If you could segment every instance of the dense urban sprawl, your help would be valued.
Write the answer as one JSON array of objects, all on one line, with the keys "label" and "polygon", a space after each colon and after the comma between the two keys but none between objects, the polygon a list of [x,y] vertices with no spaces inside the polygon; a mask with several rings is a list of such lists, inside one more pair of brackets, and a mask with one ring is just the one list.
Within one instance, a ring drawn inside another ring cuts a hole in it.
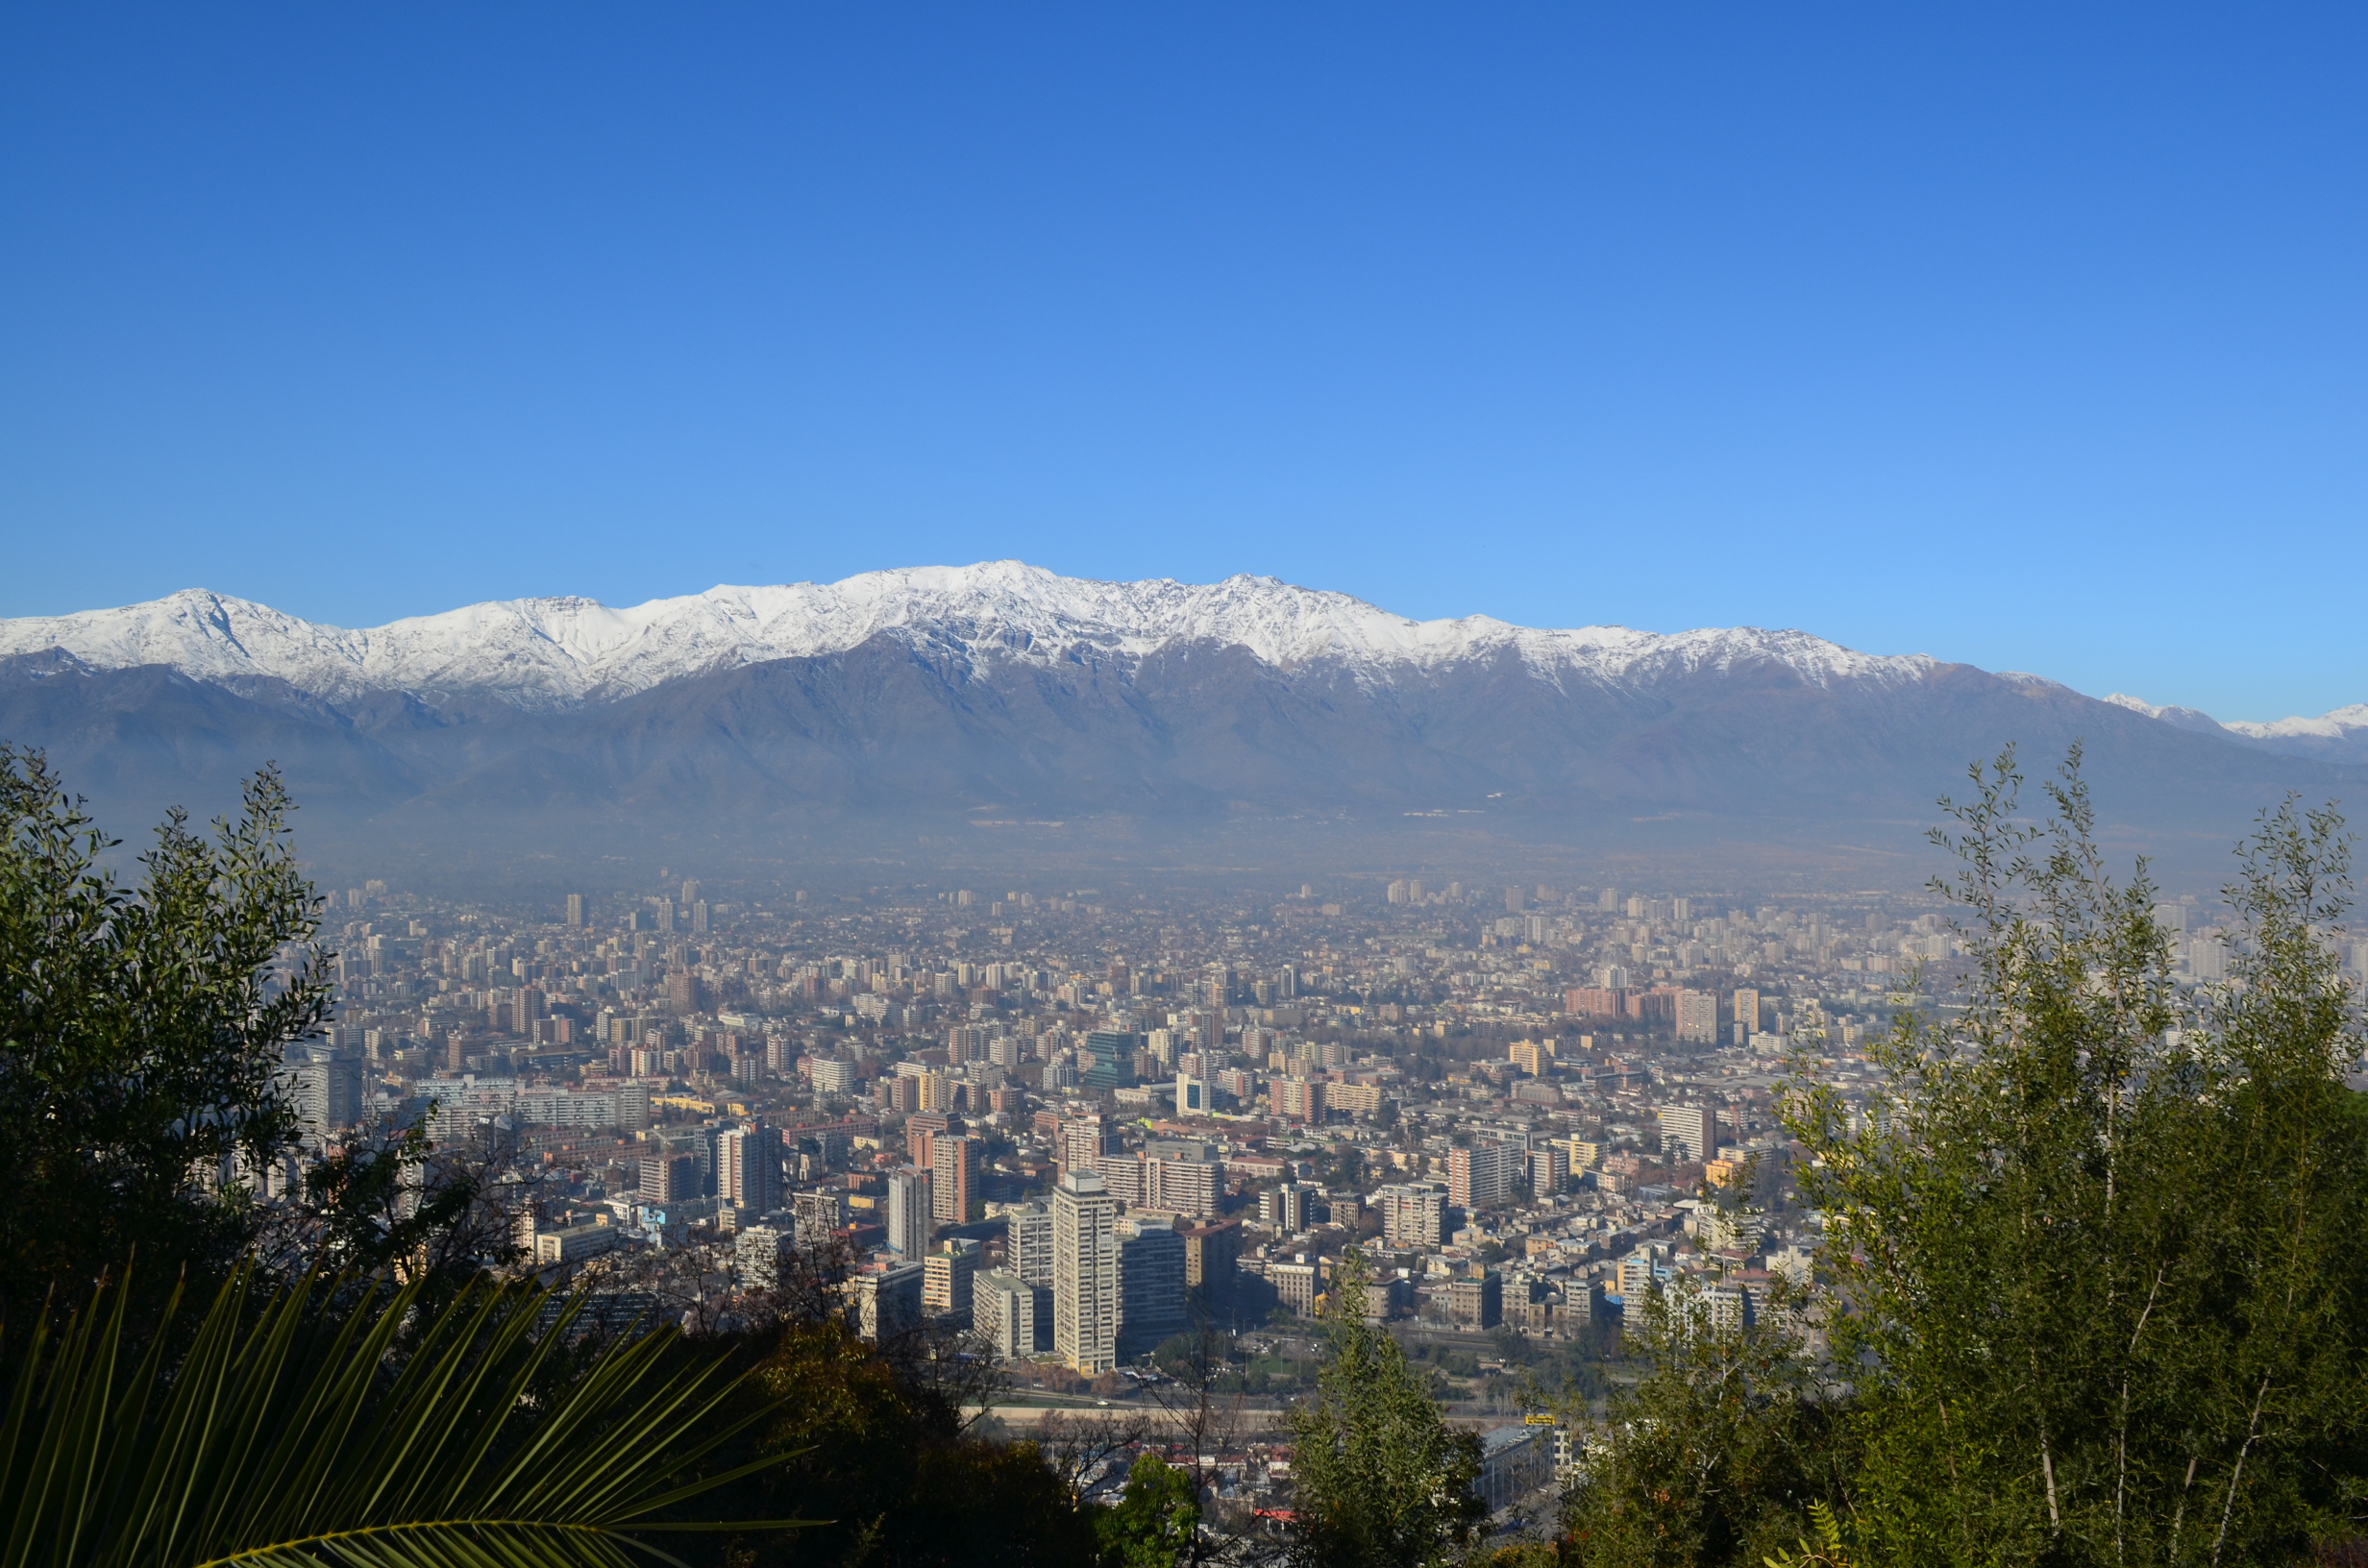
[{"label": "dense urban sprawl", "polygon": [[[1870,892],[1785,900],[1381,879],[1274,895],[908,888],[710,900],[696,880],[510,911],[445,904],[373,883],[332,895],[325,936],[338,951],[339,1021],[291,1067],[315,1149],[404,1125],[506,1151],[521,1256],[547,1279],[623,1288],[684,1259],[714,1312],[819,1244],[851,1262],[850,1308],[868,1338],[940,1325],[1004,1363],[1016,1404],[1122,1410],[1164,1378],[1162,1349],[1199,1330],[1223,1335],[1228,1387],[1252,1409],[1303,1385],[1315,1353],[1304,1334],[1352,1247],[1373,1272],[1366,1305],[1432,1364],[1451,1412],[1488,1431],[1482,1484],[1492,1507],[1510,1507],[1570,1458],[1574,1433],[1523,1415],[1524,1371],[1563,1351],[1606,1358],[1635,1302],[1683,1277],[1714,1318],[1748,1323],[1778,1278],[1807,1279],[1820,1235],[1788,1183],[1792,1153],[1775,1112],[1788,1073],[1812,1074],[1856,1099],[1873,1081],[1862,1050],[1905,1006],[1950,1007],[1962,948],[1936,901]],[[2158,907],[2188,977],[2219,978],[2228,953],[2215,910],[2191,898]],[[1243,1487],[1276,1484],[1253,1419],[1238,1433]]]}]

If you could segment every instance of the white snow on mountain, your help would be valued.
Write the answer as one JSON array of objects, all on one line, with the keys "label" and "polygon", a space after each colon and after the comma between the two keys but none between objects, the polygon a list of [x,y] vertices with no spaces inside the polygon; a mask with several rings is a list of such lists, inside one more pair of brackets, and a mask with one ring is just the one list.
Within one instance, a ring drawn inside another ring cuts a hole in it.
[{"label": "white snow on mountain", "polygon": [[2260,740],[2309,737],[2336,740],[2348,740],[2368,730],[2368,703],[2356,703],[2335,709],[2318,717],[2291,717],[2264,723],[2241,721],[2226,722],[2223,726],[2232,732]]},{"label": "white snow on mountain", "polygon": [[2296,754],[2327,756],[2340,760],[2368,759],[2368,704],[2351,704],[2316,717],[2291,717],[2268,722],[2220,721],[2193,708],[2155,705],[2129,695],[2114,692],[2102,700],[2189,729],[2218,734],[2249,744]]},{"label": "white snow on mountain", "polygon": [[637,692],[683,675],[774,659],[843,652],[880,633],[966,649],[972,658],[1054,661],[1090,648],[1128,656],[1194,639],[1242,647],[1285,669],[1336,660],[1385,682],[1393,669],[1516,654],[1551,678],[1620,683],[1665,674],[1778,661],[1813,683],[1862,682],[1887,686],[1924,678],[1936,665],[1929,656],[1867,656],[1798,631],[1732,628],[1662,635],[1611,625],[1542,631],[1480,616],[1418,623],[1347,596],[1244,575],[1203,586],[1164,579],[1116,583],[1067,577],[1015,561],[865,573],[831,584],[728,587],[616,609],[578,597],[494,601],[358,630],[309,623],[254,602],[196,589],[121,608],[0,622],[0,656],[59,648],[98,668],[164,664],[194,677],[220,681],[269,675],[333,700],[376,691],[490,696],[529,708],[559,707]]}]

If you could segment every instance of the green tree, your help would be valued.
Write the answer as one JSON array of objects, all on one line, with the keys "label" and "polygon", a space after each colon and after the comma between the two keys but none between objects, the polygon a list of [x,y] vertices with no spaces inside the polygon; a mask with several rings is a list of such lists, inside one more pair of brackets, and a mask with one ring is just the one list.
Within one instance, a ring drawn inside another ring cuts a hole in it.
[{"label": "green tree", "polygon": [[148,1263],[140,1277],[160,1288],[184,1266],[221,1272],[247,1240],[252,1214],[233,1167],[258,1170],[284,1156],[295,1133],[281,1079],[285,1047],[318,1031],[330,1002],[325,954],[316,946],[312,891],[297,870],[286,825],[290,803],[277,774],[267,769],[247,784],[239,818],[217,822],[210,841],[190,832],[177,810],[158,829],[137,889],[121,888],[101,862],[111,846],[37,754],[0,745],[0,1144],[12,1157],[12,1201],[0,1209],[0,1312],[12,1324],[38,1308],[54,1282],[67,1286],[66,1299],[136,1250]]},{"label": "green tree", "polygon": [[1848,1472],[1846,1427],[1832,1388],[1819,1382],[1788,1311],[1769,1311],[1749,1328],[1722,1328],[1712,1324],[1696,1284],[1685,1278],[1629,1304],[1637,1319],[1629,1349],[1649,1370],[1612,1405],[1608,1433],[1586,1454],[1564,1504],[1564,1561],[1594,1568],[1759,1568],[1767,1556],[1791,1545],[1811,1527],[1812,1507],[1839,1500]]},{"label": "green tree", "polygon": [[897,1364],[858,1338],[836,1315],[787,1323],[755,1370],[755,1385],[778,1402],[763,1433],[761,1452],[786,1456],[788,1461],[752,1479],[742,1511],[765,1517],[814,1517],[827,1522],[789,1537],[777,1537],[772,1551],[790,1562],[865,1565],[869,1568],[1089,1568],[1096,1558],[1095,1531],[1067,1485],[1035,1443],[990,1444],[966,1433],[959,1392]]},{"label": "green tree", "polygon": [[1366,1320],[1367,1263],[1353,1248],[1344,1259],[1325,1305],[1323,1329],[1328,1356],[1312,1401],[1292,1411],[1296,1547],[1301,1557],[1316,1568],[1410,1568],[1445,1560],[1470,1542],[1485,1512],[1474,1491],[1481,1451],[1475,1435],[1449,1428],[1429,1393],[1429,1379],[1408,1363],[1394,1337]]},{"label": "green tree", "polygon": [[1953,884],[1976,961],[1971,1005],[1960,1018],[1909,1017],[1872,1053],[1885,1081],[1856,1112],[1829,1088],[1802,1085],[1786,1115],[1812,1159],[1800,1181],[1805,1201],[1824,1212],[1836,1359],[1852,1369],[1862,1458],[1851,1484],[1852,1533],[1868,1561],[1909,1563],[2226,1563],[2283,1560],[2358,1513],[2363,1412],[2368,1138],[2340,1071],[2359,1048],[2325,934],[2343,914],[2349,841],[2331,812],[2270,811],[2247,844],[2228,899],[2240,923],[2230,985],[2183,1003],[2143,864],[2125,885],[2106,874],[2075,753],[2047,790],[2053,812],[2038,827],[2017,819],[2020,779],[2010,752],[1973,773],[1975,792],[1941,841],[1961,859]]},{"label": "green tree", "polygon": [[1171,1568],[1190,1554],[1199,1521],[1196,1488],[1191,1472],[1168,1464],[1155,1454],[1141,1454],[1130,1468],[1118,1505],[1098,1510],[1094,1524],[1101,1562],[1105,1568]]}]

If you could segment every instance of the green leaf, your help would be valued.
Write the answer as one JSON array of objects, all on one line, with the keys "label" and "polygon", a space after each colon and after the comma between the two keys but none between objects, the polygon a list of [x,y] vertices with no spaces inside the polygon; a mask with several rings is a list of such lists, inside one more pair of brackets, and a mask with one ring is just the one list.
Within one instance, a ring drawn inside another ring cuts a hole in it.
[{"label": "green leaf", "polygon": [[[259,1301],[250,1273],[236,1271],[189,1332],[176,1328],[177,1304],[143,1350],[130,1342],[127,1290],[103,1286],[54,1334],[40,1315],[7,1355],[12,1385],[0,1433],[0,1568],[615,1568],[643,1556],[674,1561],[634,1533],[721,1528],[753,1532],[796,1528],[798,1521],[701,1519],[676,1510],[788,1455],[701,1472],[703,1462],[778,1407],[742,1397],[741,1381],[718,1360],[687,1360],[671,1327],[604,1347],[573,1378],[557,1365],[572,1308],[538,1335],[546,1292],[487,1283],[469,1288],[427,1318],[417,1283],[335,1317],[322,1309],[335,1293],[310,1279]],[[168,1378],[163,1345],[186,1344]]]}]

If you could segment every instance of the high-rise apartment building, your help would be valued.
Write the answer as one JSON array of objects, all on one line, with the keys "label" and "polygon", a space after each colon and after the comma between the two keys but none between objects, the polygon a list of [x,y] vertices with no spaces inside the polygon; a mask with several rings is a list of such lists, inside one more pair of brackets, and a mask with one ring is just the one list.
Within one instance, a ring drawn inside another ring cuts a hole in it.
[{"label": "high-rise apartment building", "polygon": [[931,1316],[968,1322],[972,1316],[974,1281],[982,1250],[978,1241],[955,1237],[943,1242],[925,1256],[924,1310]]},{"label": "high-rise apartment building", "polygon": [[666,1153],[643,1158],[641,1164],[639,1195],[644,1201],[655,1204],[678,1203],[700,1196],[703,1184],[699,1158],[693,1153]]},{"label": "high-rise apartment building", "polygon": [[1298,1076],[1284,1076],[1270,1082],[1270,1103],[1274,1114],[1280,1117],[1306,1122],[1320,1122],[1324,1115],[1326,1083]]},{"label": "high-rise apartment building", "polygon": [[788,1234],[769,1226],[752,1226],[734,1233],[734,1262],[740,1284],[747,1288],[769,1291],[777,1288],[780,1282],[780,1265],[793,1247],[793,1237]]},{"label": "high-rise apartment building", "polygon": [[1732,1015],[1734,1023],[1739,1033],[1735,1041],[1738,1045],[1748,1045],[1752,1034],[1758,1033],[1761,1008],[1761,994],[1758,989],[1736,989],[1732,997]]},{"label": "high-rise apartment building", "polygon": [[292,1073],[295,1108],[306,1131],[323,1136],[360,1120],[362,1113],[362,1065],[359,1058],[334,1046],[310,1046]]},{"label": "high-rise apartment building", "polygon": [[569,928],[581,929],[588,925],[585,896],[578,892],[566,895],[565,923]]},{"label": "high-rise apartment building", "polygon": [[1098,1172],[1099,1160],[1110,1151],[1110,1131],[1100,1115],[1088,1115],[1061,1119],[1057,1129],[1056,1160],[1063,1168]]},{"label": "high-rise apartment building", "polygon": [[1193,1227],[1180,1232],[1185,1247],[1186,1288],[1191,1297],[1212,1311],[1223,1311],[1231,1305],[1242,1246],[1242,1227],[1238,1219],[1229,1219]]},{"label": "high-rise apartment building", "polygon": [[1320,1254],[1298,1253],[1287,1259],[1271,1261],[1267,1264],[1266,1277],[1280,1304],[1299,1317],[1315,1316],[1316,1298],[1323,1292],[1330,1279],[1327,1261]]},{"label": "high-rise apartment building", "polygon": [[1451,1198],[1446,1186],[1428,1181],[1381,1187],[1374,1191],[1371,1200],[1381,1221],[1385,1244],[1398,1248],[1436,1248],[1444,1241],[1446,1212]]},{"label": "high-rise apartment building", "polygon": [[1692,1104],[1659,1107],[1658,1114],[1665,1162],[1672,1164],[1700,1164],[1709,1160],[1715,1151],[1715,1112],[1709,1108]]},{"label": "high-rise apartment building", "polygon": [[802,1245],[813,1246],[847,1224],[848,1208],[846,1191],[839,1187],[798,1191],[792,1201],[798,1241]]},{"label": "high-rise apartment building", "polygon": [[1173,1159],[1153,1157],[1144,1160],[1145,1207],[1190,1215],[1207,1214],[1216,1211],[1219,1188],[1218,1166],[1206,1159]]},{"label": "high-rise apartment building", "polygon": [[920,1260],[898,1262],[856,1275],[853,1282],[856,1298],[858,1334],[865,1339],[876,1342],[915,1329],[922,1322],[925,1267]]},{"label": "high-rise apartment building", "polygon": [[1680,1042],[1714,1044],[1718,1038],[1717,999],[1714,992],[1686,989],[1679,991],[1676,1000],[1676,1038]]},{"label": "high-rise apartment building", "polygon": [[717,1139],[717,1195],[721,1203],[763,1213],[778,1206],[779,1140],[777,1133],[762,1123],[725,1130]]},{"label": "high-rise apartment building", "polygon": [[888,1179],[887,1244],[890,1250],[907,1259],[919,1260],[928,1250],[935,1232],[931,1172],[909,1166],[890,1172]]},{"label": "high-rise apartment building", "polygon": [[1261,1192],[1259,1196],[1259,1215],[1261,1224],[1282,1236],[1295,1235],[1308,1230],[1312,1223],[1313,1189],[1301,1184],[1286,1181]]},{"label": "high-rise apartment building", "polygon": [[1013,1274],[1002,1271],[990,1271],[977,1275],[973,1286],[972,1326],[974,1330],[992,1344],[999,1360],[1006,1361],[1025,1360],[1033,1356],[1037,1346],[1036,1287]]},{"label": "high-rise apartment building", "polygon": [[1054,1222],[1050,1207],[1042,1201],[1014,1205],[1006,1211],[1006,1270],[1032,1286],[1048,1287],[1054,1283]]},{"label": "high-rise apartment building", "polygon": [[1452,1281],[1449,1289],[1449,1317],[1456,1326],[1470,1329],[1493,1329],[1502,1322],[1503,1288],[1501,1276],[1493,1269],[1484,1269]]},{"label": "high-rise apartment building", "polygon": [[1125,1207],[1143,1207],[1146,1202],[1146,1162],[1132,1152],[1102,1156],[1096,1165],[1114,1201]]},{"label": "high-rise apartment building", "polygon": [[931,1140],[931,1156],[935,1219],[942,1225],[962,1225],[978,1219],[983,1212],[982,1179],[985,1145],[982,1139],[957,1135],[939,1135]]},{"label": "high-rise apartment building", "polygon": [[1055,1353],[1080,1373],[1098,1375],[1115,1367],[1120,1301],[1114,1203],[1098,1174],[1073,1170],[1063,1175],[1052,1191],[1054,1274]]},{"label": "high-rise apartment building", "polygon": [[1452,1149],[1449,1154],[1449,1199],[1455,1205],[1468,1210],[1485,1208],[1503,1201],[1511,1196],[1524,1151],[1504,1143],[1477,1142],[1468,1147]]}]

